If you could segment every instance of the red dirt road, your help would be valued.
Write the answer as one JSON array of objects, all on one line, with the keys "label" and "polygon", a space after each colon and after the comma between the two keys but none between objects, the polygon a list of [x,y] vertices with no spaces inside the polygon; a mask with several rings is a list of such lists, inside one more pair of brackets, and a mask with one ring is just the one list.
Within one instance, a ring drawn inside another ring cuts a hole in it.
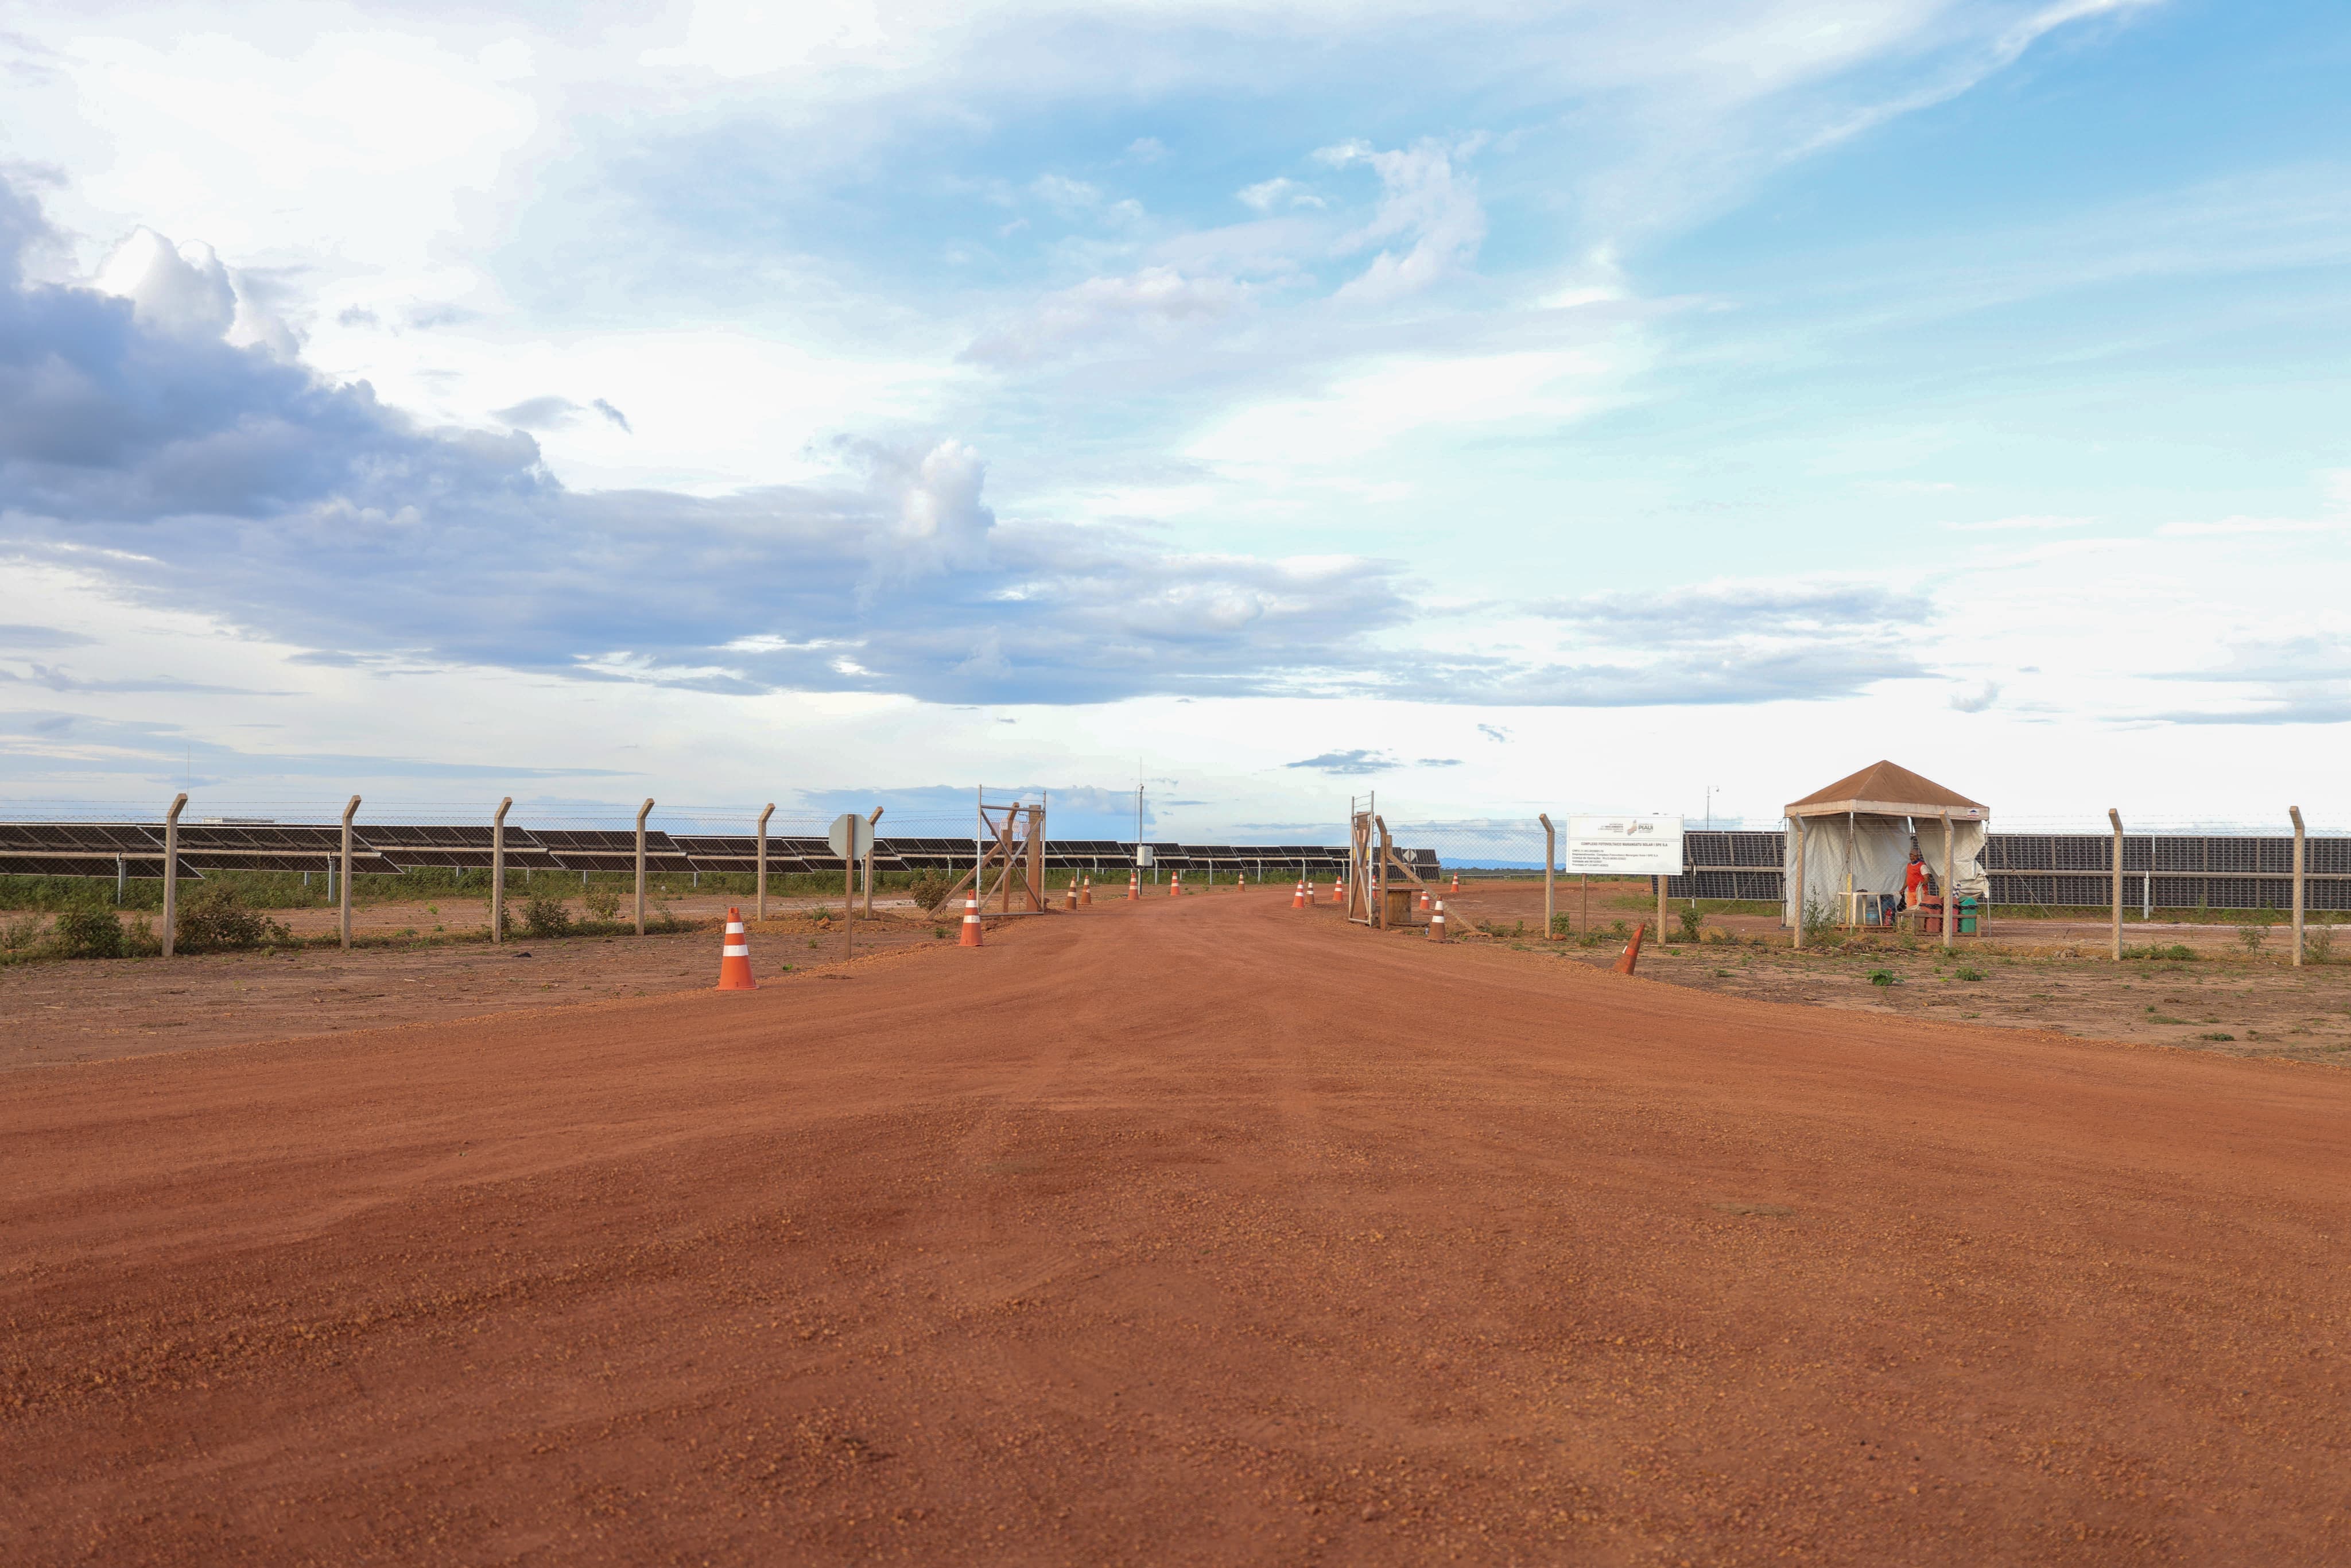
[{"label": "red dirt road", "polygon": [[1614,977],[1556,957],[1378,937],[1253,892],[1017,922],[982,951],[916,949],[737,996],[699,992],[12,1074],[0,1121],[0,1562],[52,1563],[1218,1562],[1713,1563],[2328,1563],[2351,1560],[2344,1263],[2351,1205],[2351,1074],[1780,1007]]}]

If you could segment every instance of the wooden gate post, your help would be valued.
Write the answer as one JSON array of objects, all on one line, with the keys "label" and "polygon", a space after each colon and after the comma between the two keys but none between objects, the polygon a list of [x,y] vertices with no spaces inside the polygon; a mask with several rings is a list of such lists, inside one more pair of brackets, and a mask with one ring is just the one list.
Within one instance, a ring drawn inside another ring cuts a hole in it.
[{"label": "wooden gate post", "polygon": [[505,820],[512,802],[511,797],[505,797],[496,810],[493,819],[491,923],[493,944],[502,943],[504,931]]},{"label": "wooden gate post", "polygon": [[1539,821],[1544,829],[1546,847],[1544,875],[1544,940],[1551,940],[1555,934],[1555,894],[1554,891],[1555,841],[1555,830],[1547,813],[1539,813]]},{"label": "wooden gate post", "polygon": [[353,818],[361,802],[361,797],[353,795],[341,817],[340,916],[340,936],[341,947],[348,951],[351,944],[351,881],[354,844]]},{"label": "wooden gate post", "polygon": [[2293,967],[2302,967],[2304,961],[2305,890],[2306,853],[2304,823],[2298,805],[2288,808],[2294,829],[2292,907]]},{"label": "wooden gate post", "polygon": [[655,802],[649,797],[643,804],[635,821],[634,863],[635,883],[635,934],[641,936],[645,934],[645,910],[647,867],[647,841],[646,820]]},{"label": "wooden gate post", "polygon": [[188,800],[187,793],[178,793],[167,811],[165,820],[162,909],[162,956],[168,958],[174,954],[176,916],[179,816]]},{"label": "wooden gate post", "polygon": [[765,807],[758,819],[755,906],[755,919],[764,920],[767,894],[768,864],[768,823],[776,806],[770,801]]}]

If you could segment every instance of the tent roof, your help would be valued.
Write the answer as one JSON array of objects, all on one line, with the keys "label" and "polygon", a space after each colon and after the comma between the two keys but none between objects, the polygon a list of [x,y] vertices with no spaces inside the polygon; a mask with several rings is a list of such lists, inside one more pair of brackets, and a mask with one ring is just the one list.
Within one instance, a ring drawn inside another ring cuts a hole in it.
[{"label": "tent roof", "polygon": [[1882,760],[1788,805],[1785,812],[1792,817],[1841,815],[1850,811],[1865,814],[1933,818],[1947,810],[1957,820],[1988,820],[1989,808],[1887,760]]}]

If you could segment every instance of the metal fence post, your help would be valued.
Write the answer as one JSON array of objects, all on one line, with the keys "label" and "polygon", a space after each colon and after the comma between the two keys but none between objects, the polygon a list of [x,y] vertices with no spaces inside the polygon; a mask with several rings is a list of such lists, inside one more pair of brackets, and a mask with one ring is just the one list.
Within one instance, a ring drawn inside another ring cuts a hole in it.
[{"label": "metal fence post", "polygon": [[496,810],[493,820],[491,924],[493,944],[502,943],[504,931],[505,818],[513,802],[511,797],[505,797]]},{"label": "metal fence post", "polygon": [[354,847],[353,818],[361,802],[361,797],[353,795],[341,817],[340,865],[340,938],[341,947],[347,951],[351,946],[351,878]]},{"label": "metal fence post", "polygon": [[646,834],[646,818],[655,803],[653,799],[647,798],[636,817],[634,861],[635,879],[635,933],[641,936],[644,935],[647,864]]},{"label": "metal fence post", "polygon": [[2109,808],[2109,818],[2113,831],[2111,877],[2112,912],[2111,918],[2111,960],[2119,963],[2123,956],[2123,925],[2125,836],[2117,808]]},{"label": "metal fence post", "polygon": [[165,821],[161,952],[165,958],[173,956],[175,945],[178,853],[178,819],[188,800],[187,793],[178,793],[167,811]]},{"label": "metal fence post", "polygon": [[2304,824],[2298,805],[2288,808],[2294,829],[2292,907],[2293,967],[2302,967],[2304,961],[2305,890],[2306,854]]},{"label": "metal fence post", "polygon": [[1544,873],[1544,938],[1549,941],[1555,934],[1554,914],[1555,910],[1554,883],[1555,847],[1555,830],[1547,813],[1539,813],[1539,821],[1544,829],[1546,850]]},{"label": "metal fence post", "polygon": [[768,824],[775,807],[773,802],[767,804],[758,819],[757,832],[757,872],[755,903],[757,919],[764,920],[767,894],[768,862]]}]

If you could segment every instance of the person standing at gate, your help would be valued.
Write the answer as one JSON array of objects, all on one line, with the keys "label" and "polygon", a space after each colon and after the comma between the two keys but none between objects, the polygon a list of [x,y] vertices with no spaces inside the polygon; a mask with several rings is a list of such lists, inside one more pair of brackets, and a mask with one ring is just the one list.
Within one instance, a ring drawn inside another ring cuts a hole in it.
[{"label": "person standing at gate", "polygon": [[1922,901],[1923,886],[1928,874],[1922,853],[1914,843],[1905,874],[1904,913],[1911,916],[1914,923]]}]

